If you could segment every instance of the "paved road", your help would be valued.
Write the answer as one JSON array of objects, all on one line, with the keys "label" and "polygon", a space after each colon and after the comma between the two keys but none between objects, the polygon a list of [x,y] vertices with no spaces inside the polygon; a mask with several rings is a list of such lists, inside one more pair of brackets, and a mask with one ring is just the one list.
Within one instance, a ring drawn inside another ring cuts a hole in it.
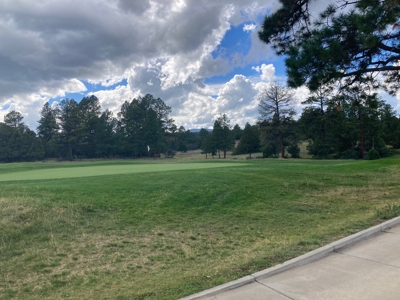
[{"label": "paved road", "polygon": [[200,297],[188,297],[183,299],[222,300],[289,300],[311,299],[322,300],[327,299],[400,300],[400,225],[397,225],[349,247],[343,248],[317,260],[301,266],[292,268],[278,274],[261,279],[256,279],[252,282],[231,290],[226,291],[210,296],[204,295]]}]

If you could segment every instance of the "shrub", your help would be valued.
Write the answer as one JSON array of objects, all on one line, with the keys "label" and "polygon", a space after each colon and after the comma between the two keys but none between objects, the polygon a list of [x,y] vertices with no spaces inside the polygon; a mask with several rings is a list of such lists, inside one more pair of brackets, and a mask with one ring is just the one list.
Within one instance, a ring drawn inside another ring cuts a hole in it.
[{"label": "shrub", "polygon": [[300,158],[300,149],[298,145],[292,145],[288,147],[288,152],[290,153],[292,158]]},{"label": "shrub", "polygon": [[347,149],[347,150],[341,153],[340,158],[341,159],[358,159],[357,153],[356,151],[351,149]]},{"label": "shrub", "polygon": [[380,155],[379,155],[378,151],[373,148],[371,148],[368,153],[368,158],[369,160],[373,160],[380,159]]},{"label": "shrub", "polygon": [[166,159],[167,158],[173,158],[175,155],[176,153],[177,152],[171,149],[169,149],[164,153]]},{"label": "shrub", "polygon": [[266,158],[278,158],[277,150],[275,146],[273,145],[269,145],[264,149],[263,153],[263,157]]}]

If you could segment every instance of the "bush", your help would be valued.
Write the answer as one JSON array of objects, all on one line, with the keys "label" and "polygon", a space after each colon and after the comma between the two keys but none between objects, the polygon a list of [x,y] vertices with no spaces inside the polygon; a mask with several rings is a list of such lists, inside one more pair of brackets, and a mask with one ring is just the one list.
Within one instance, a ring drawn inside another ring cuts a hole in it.
[{"label": "bush", "polygon": [[373,148],[371,148],[368,153],[368,158],[369,160],[373,160],[380,159],[380,155],[379,155],[378,151]]},{"label": "bush", "polygon": [[171,149],[168,149],[164,154],[165,158],[173,158],[175,155],[176,153],[177,152]]},{"label": "bush", "polygon": [[300,158],[300,147],[299,149],[298,145],[292,145],[288,147],[288,151],[292,158]]},{"label": "bush", "polygon": [[356,151],[351,149],[347,149],[347,150],[341,153],[340,158],[341,159],[358,159],[357,153]]},{"label": "bush", "polygon": [[274,145],[269,145],[264,149],[263,153],[263,157],[266,158],[278,158],[277,149]]}]

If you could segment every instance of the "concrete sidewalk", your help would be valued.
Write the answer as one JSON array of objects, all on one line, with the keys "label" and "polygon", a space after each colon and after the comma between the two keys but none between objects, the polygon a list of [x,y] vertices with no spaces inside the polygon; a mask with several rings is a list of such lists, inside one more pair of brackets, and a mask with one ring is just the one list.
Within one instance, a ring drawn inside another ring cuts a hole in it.
[{"label": "concrete sidewalk", "polygon": [[201,299],[206,300],[259,300],[316,299],[320,300],[327,299],[391,299],[396,300],[400,299],[400,217],[389,221],[323,247],[279,265],[226,284],[180,299],[185,300]]}]

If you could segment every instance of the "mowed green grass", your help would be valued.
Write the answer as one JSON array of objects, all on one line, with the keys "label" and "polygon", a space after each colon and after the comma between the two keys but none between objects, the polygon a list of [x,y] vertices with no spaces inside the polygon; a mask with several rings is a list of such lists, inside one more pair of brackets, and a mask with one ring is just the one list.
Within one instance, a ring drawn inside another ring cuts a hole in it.
[{"label": "mowed green grass", "polygon": [[[201,168],[202,162],[182,163],[183,169],[170,170],[174,164],[145,161],[109,161],[70,163],[28,163],[0,165],[0,178],[8,178],[0,182],[0,299],[176,299],[249,274],[274,265],[398,215],[400,211],[400,160],[356,161],[258,160],[235,162],[214,159],[203,162],[215,168]],[[77,174],[81,177],[39,179],[34,176],[20,181],[17,175],[48,174],[53,169],[58,174]],[[140,173],[107,173],[103,170],[125,169],[148,170]],[[81,176],[88,170],[102,176]]]},{"label": "mowed green grass", "polygon": [[168,171],[191,170],[236,166],[238,166],[238,163],[181,163],[177,164],[169,163],[158,164],[152,163],[150,164],[138,164],[116,165],[86,166],[88,165],[65,168],[50,168],[10,172],[3,174],[0,173],[0,181],[11,181],[34,180],[58,179],[97,176],[124,174],[150,172],[163,172]]}]

